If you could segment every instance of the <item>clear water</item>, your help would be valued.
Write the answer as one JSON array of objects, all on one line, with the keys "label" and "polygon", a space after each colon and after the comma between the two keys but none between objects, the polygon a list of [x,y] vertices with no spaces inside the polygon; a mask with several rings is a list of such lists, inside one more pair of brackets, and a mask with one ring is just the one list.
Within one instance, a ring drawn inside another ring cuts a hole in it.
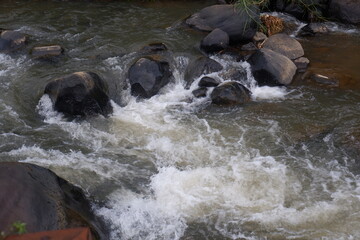
[{"label": "clear water", "polygon": [[[199,55],[198,44],[203,35],[180,26],[181,19],[212,2],[103,2],[4,1],[0,4],[0,27],[18,30],[29,35],[29,47],[52,43],[61,44],[67,52],[58,62],[50,63],[32,60],[25,51],[12,55],[0,54],[0,161],[17,161],[34,163],[49,168],[62,177],[83,188],[93,201],[97,214],[105,218],[111,231],[111,239],[329,239],[360,239],[360,111],[359,68],[359,57],[353,49],[359,49],[359,35],[356,29],[352,32],[338,32],[321,39],[302,39],[306,54],[317,69],[329,71],[329,65],[338,63],[334,73],[347,73],[355,83],[353,87],[325,88],[301,83],[285,88],[257,87],[250,73],[244,82],[253,92],[253,101],[243,106],[231,107],[218,107],[210,105],[209,97],[194,100],[191,93],[197,82],[188,90],[184,90],[184,72],[190,61]],[[49,97],[41,95],[46,83],[55,78],[72,72],[94,70],[109,83],[114,113],[108,118],[99,117],[81,121],[69,122],[52,109]],[[136,101],[125,88],[127,70],[137,56],[135,52],[147,43],[162,41],[173,51],[175,81],[163,89],[159,95],[144,101]],[[213,57],[225,67],[223,72],[211,75],[224,81],[229,80],[226,73],[235,68],[249,68],[246,62],[234,63],[230,59]],[[324,55],[318,45],[331,47],[331,41],[346,47],[331,59]],[[352,60],[353,66],[346,63]]]}]

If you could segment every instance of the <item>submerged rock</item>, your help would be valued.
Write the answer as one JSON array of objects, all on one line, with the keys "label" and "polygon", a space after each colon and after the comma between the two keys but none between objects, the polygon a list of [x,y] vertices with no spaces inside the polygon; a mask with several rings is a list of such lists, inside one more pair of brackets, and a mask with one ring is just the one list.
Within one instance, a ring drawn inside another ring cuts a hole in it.
[{"label": "submerged rock", "polygon": [[192,94],[197,98],[206,97],[207,93],[207,90],[209,90],[205,87],[201,87],[197,89],[193,91],[192,90]]},{"label": "submerged rock", "polygon": [[360,0],[331,0],[329,4],[329,15],[338,19],[346,23],[356,24],[360,24]]},{"label": "submerged rock", "polygon": [[17,50],[25,46],[26,42],[26,38],[25,35],[19,32],[10,30],[4,30],[6,31],[2,31],[0,35],[0,52],[9,52]]},{"label": "submerged rock", "polygon": [[99,114],[106,116],[112,112],[112,107],[110,103],[110,100],[107,94],[107,87],[105,83],[96,73],[90,72],[77,72],[54,80],[46,85],[44,93],[49,95],[54,105],[54,109],[60,112],[74,116],[80,115],[81,116],[89,116]]},{"label": "submerged rock", "polygon": [[206,52],[209,53],[213,53],[218,52],[227,48],[229,44],[229,37],[227,33],[218,28],[216,28],[210,33],[201,41],[200,48]]},{"label": "submerged rock", "polygon": [[266,48],[263,48],[252,55],[248,60],[251,65],[251,69],[254,77],[260,86],[266,85],[271,86],[283,85],[287,85],[291,83],[297,69],[294,63],[288,58],[283,55]]},{"label": "submerged rock", "polygon": [[295,39],[290,37],[286,34],[275,34],[267,39],[264,44],[263,47],[271,50],[281,54],[287,57],[292,60],[303,56],[304,55],[304,51],[300,43]]},{"label": "submerged rock", "polygon": [[90,227],[96,239],[108,240],[103,221],[92,213],[91,206],[81,189],[72,185],[49,170],[32,164],[11,162],[4,162],[0,164],[0,225],[2,230],[10,229],[12,224],[17,221],[25,223],[28,232],[35,232],[77,227]]},{"label": "submerged rock", "polygon": [[199,57],[194,61],[189,64],[185,74],[185,79],[187,83],[185,88],[190,88],[190,87],[194,80],[204,74],[207,74],[220,71],[223,69],[222,65],[216,61],[207,57]]},{"label": "submerged rock", "polygon": [[234,82],[226,82],[221,84],[215,88],[211,94],[212,103],[214,104],[221,105],[232,105],[243,104],[250,101],[250,96],[251,92],[245,87],[241,84],[237,82],[233,81]]},{"label": "submerged rock", "polygon": [[51,59],[55,57],[57,57],[63,54],[64,50],[61,46],[57,45],[53,45],[49,46],[46,46],[34,47],[31,51],[32,58],[33,57],[37,59]]},{"label": "submerged rock", "polygon": [[338,87],[339,85],[339,81],[336,79],[332,78],[319,74],[312,74],[309,79],[316,83],[321,85],[325,85],[331,87]]},{"label": "submerged rock", "polygon": [[330,31],[324,23],[310,23],[301,28],[301,29],[298,34],[300,36],[314,36],[315,34],[322,33],[326,33]]},{"label": "submerged rock", "polygon": [[139,59],[130,67],[128,74],[129,81],[131,86],[131,94],[138,97],[146,98],[150,98],[158,93],[160,89],[170,82],[173,76],[168,62],[159,56],[147,56]]},{"label": "submerged rock", "polygon": [[215,5],[207,7],[194,14],[187,19],[186,20],[186,24],[192,27],[201,31],[206,31],[210,32],[217,28],[218,28],[225,32],[229,35],[230,41],[232,43],[245,42],[249,42],[252,38],[256,32],[257,28],[257,24],[259,21],[259,9],[255,6],[249,6],[249,9],[236,8],[232,5],[227,4],[225,5]]}]

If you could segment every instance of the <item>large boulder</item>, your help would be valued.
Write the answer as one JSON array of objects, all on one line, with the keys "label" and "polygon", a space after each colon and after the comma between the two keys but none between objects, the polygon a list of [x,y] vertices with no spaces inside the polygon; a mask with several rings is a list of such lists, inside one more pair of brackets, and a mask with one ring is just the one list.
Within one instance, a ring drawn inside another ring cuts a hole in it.
[{"label": "large boulder", "polygon": [[9,52],[17,50],[25,46],[26,42],[26,38],[25,35],[17,31],[7,30],[3,31],[2,31],[0,35],[0,52]]},{"label": "large boulder", "polygon": [[155,56],[148,56],[142,57],[135,62],[130,68],[128,74],[129,81],[131,86],[131,94],[138,97],[145,98],[150,98],[158,93],[160,89],[170,82],[173,76],[170,68],[170,64],[160,56],[153,55]]},{"label": "large boulder", "polygon": [[257,29],[257,26],[259,22],[259,11],[257,7],[253,5],[250,6],[246,9],[241,8],[237,8],[232,5],[227,4],[225,5],[215,5],[207,7],[194,14],[187,19],[186,20],[186,24],[192,27],[201,31],[206,31],[210,32],[215,29],[218,28],[225,32],[229,35],[230,41],[232,43],[245,42],[249,42],[255,34]]},{"label": "large boulder", "polygon": [[360,24],[360,0],[330,0],[329,9],[329,16],[334,17],[344,22],[354,24]]},{"label": "large boulder", "polygon": [[188,89],[194,81],[194,80],[198,78],[202,75],[221,71],[223,68],[221,64],[214,60],[207,57],[202,56],[191,62],[186,70],[185,74],[186,88]]},{"label": "large boulder", "polygon": [[1,230],[8,231],[13,223],[18,221],[26,224],[27,232],[34,232],[54,230],[77,227],[90,227],[96,239],[108,239],[103,221],[92,213],[90,203],[86,198],[82,190],[72,185],[49,170],[32,164],[9,162],[4,162],[0,164],[0,222]]},{"label": "large boulder", "polygon": [[295,39],[291,37],[286,34],[280,33],[281,34],[277,34],[273,35],[266,40],[262,48],[266,48],[272,50],[285,56],[292,60],[303,56],[304,55],[304,51],[300,43]]},{"label": "large boulder", "polygon": [[201,41],[200,48],[206,52],[209,53],[213,53],[218,52],[227,48],[229,44],[229,37],[227,33],[218,28],[216,28],[210,33]]},{"label": "large boulder", "polygon": [[266,85],[270,86],[287,85],[291,83],[297,69],[296,65],[288,58],[283,55],[266,48],[262,48],[264,49],[259,50],[250,57],[248,61],[251,65],[251,70],[254,77],[260,86]]},{"label": "large boulder", "polygon": [[112,107],[107,92],[107,87],[105,83],[96,73],[90,72],[77,72],[54,80],[46,85],[44,93],[49,95],[54,105],[54,109],[60,112],[73,116],[88,116],[100,114],[106,116],[112,112]]},{"label": "large boulder", "polygon": [[234,105],[243,104],[249,101],[250,101],[250,97],[251,93],[248,89],[238,82],[233,81],[231,82],[225,82],[214,88],[213,92],[211,94],[212,103],[214,104],[221,105]]}]

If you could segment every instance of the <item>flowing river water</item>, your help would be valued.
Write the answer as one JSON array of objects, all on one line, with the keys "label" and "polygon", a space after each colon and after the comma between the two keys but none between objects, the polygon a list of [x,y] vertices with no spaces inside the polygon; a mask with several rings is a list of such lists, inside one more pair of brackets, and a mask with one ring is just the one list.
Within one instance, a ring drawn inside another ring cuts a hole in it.
[{"label": "flowing river water", "polygon": [[[230,59],[215,57],[224,67],[224,71],[214,76],[226,81],[226,71],[236,68],[247,69],[246,86],[253,91],[253,101],[243,106],[229,107],[211,106],[209,97],[190,101],[196,81],[189,91],[184,89],[184,73],[187,65],[199,55],[198,44],[204,34],[182,27],[180,20],[213,1],[99,2],[18,1],[2,0],[0,5],[0,28],[19,30],[29,36],[29,47],[50,44],[61,44],[65,49],[65,55],[56,62],[38,61],[30,58],[25,50],[12,54],[0,54],[0,161],[16,161],[32,163],[46,167],[84,190],[94,203],[94,210],[106,220],[111,232],[111,239],[341,239],[360,239],[360,29],[332,25],[333,33],[313,38],[300,38],[305,50],[305,55],[311,59],[311,71],[338,78],[341,85],[336,88],[322,87],[303,81],[297,81],[289,88],[271,87],[257,87],[250,73],[247,62],[235,62]],[[52,109],[49,98],[43,95],[44,87],[50,80],[77,71],[94,71],[104,78],[109,86],[114,112],[109,118],[99,117],[83,120],[68,121]],[[164,42],[173,53],[173,73],[176,79],[150,100],[138,101],[130,96],[126,81],[127,70],[136,58],[136,52],[143,46],[153,42]]]}]

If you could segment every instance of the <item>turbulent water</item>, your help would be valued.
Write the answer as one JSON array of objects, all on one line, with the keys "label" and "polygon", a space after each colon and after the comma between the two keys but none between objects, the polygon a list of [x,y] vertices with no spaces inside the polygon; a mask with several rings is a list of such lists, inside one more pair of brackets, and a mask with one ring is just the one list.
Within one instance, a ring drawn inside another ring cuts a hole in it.
[{"label": "turbulent water", "polygon": [[[32,60],[25,50],[11,55],[0,53],[0,161],[17,161],[33,163],[49,168],[72,183],[81,187],[94,202],[94,210],[106,220],[111,231],[111,239],[353,239],[360,239],[360,105],[359,70],[340,64],[334,71],[347,72],[355,87],[325,88],[301,82],[287,88],[273,87],[257,87],[246,62],[235,62],[229,58],[212,57],[223,65],[224,70],[211,76],[227,82],[231,69],[246,69],[247,77],[243,82],[253,93],[251,103],[235,107],[218,107],[210,105],[210,98],[193,99],[191,91],[196,88],[197,80],[188,91],[184,89],[184,73],[188,64],[199,55],[198,42],[204,35],[182,27],[179,20],[212,2],[129,3],[85,3],[41,1],[2,1],[0,7],[0,27],[26,32],[30,40],[29,47],[52,43],[61,44],[65,49],[65,56],[52,63]],[[109,118],[98,117],[85,120],[69,121],[52,109],[50,98],[42,95],[44,87],[51,79],[77,71],[96,71],[109,84],[114,112]],[[148,100],[138,101],[130,95],[126,79],[127,70],[136,57],[135,52],[144,45],[158,41],[164,42],[173,53],[174,63],[172,67],[175,80],[157,95]],[[324,56],[320,49],[333,41],[350,46],[342,57],[359,49],[360,36],[357,28],[346,29],[334,24],[333,31],[325,40],[301,39],[310,58],[316,61],[314,70],[330,71],[329,65],[321,65],[322,61],[336,64]],[[349,58],[358,65],[359,57],[355,55]]]}]

